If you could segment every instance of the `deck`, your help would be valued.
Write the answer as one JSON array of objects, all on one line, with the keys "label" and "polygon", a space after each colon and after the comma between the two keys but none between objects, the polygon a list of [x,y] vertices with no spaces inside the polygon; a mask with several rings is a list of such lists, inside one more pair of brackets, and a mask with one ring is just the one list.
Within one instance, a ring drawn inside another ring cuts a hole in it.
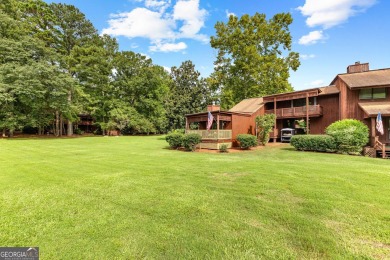
[{"label": "deck", "polygon": [[375,156],[372,157],[380,157],[386,159],[390,159],[390,148],[389,144],[380,142],[378,136],[374,136],[373,139],[374,144],[372,148],[375,152]]},{"label": "deck", "polygon": [[194,133],[199,134],[202,138],[202,140],[228,140],[232,139],[232,130],[186,130],[186,133]]},{"label": "deck", "polygon": [[[293,118],[306,117],[306,106],[301,106],[303,107],[296,107],[284,108],[276,109],[276,115],[278,119],[287,118]],[[322,116],[323,112],[322,111],[322,106],[318,105],[310,105],[308,108],[308,115],[311,117],[317,117]],[[275,113],[275,109],[271,109],[265,111],[266,114],[270,114]]]},{"label": "deck", "polygon": [[186,130],[186,133],[194,133],[198,134],[202,137],[202,141],[198,146],[198,148],[205,149],[220,149],[221,145],[225,145],[229,148],[233,147],[232,146],[232,130]]}]

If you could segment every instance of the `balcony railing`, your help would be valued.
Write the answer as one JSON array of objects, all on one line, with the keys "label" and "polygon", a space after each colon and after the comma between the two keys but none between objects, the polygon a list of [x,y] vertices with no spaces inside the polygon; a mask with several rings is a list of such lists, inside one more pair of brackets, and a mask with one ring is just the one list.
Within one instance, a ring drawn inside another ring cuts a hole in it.
[{"label": "balcony railing", "polygon": [[204,140],[212,140],[231,139],[232,137],[232,130],[186,130],[186,133],[195,133],[201,135],[203,141]]},{"label": "balcony railing", "polygon": [[[303,107],[296,107],[286,108],[276,109],[276,110],[276,114],[277,118],[286,118],[305,117],[306,115],[306,106],[301,106]],[[308,115],[311,117],[317,117],[322,115],[322,107],[319,105],[309,105],[308,110]],[[264,111],[268,114],[275,113],[275,112],[272,108],[271,110]]]}]

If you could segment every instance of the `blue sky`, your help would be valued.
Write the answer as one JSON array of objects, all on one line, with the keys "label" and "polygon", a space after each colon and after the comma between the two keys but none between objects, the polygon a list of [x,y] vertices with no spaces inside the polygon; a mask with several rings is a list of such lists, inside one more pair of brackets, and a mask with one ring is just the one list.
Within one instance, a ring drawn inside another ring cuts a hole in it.
[{"label": "blue sky", "polygon": [[185,60],[192,60],[203,76],[208,76],[213,70],[213,63],[216,57],[216,51],[210,47],[209,37],[215,34],[214,25],[217,21],[227,22],[229,13],[238,16],[245,14],[265,13],[269,19],[276,13],[285,12],[290,12],[295,20],[290,28],[293,39],[292,50],[301,53],[301,65],[297,72],[291,72],[290,82],[296,90],[328,85],[336,74],[345,72],[347,66],[357,61],[370,63],[370,69],[390,68],[390,21],[388,14],[390,7],[390,0],[227,0],[222,1],[200,0],[117,0],[113,1],[101,0],[73,0],[51,1],[46,2],[60,2],[74,5],[79,8],[101,33],[106,33],[117,38],[121,50],[129,50],[146,55],[152,59],[154,63],[165,67],[178,66]]}]

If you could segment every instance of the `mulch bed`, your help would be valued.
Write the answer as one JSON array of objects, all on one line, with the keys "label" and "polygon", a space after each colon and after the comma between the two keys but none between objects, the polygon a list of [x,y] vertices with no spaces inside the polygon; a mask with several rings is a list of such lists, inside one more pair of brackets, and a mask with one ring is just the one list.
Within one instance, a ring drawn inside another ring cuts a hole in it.
[{"label": "mulch bed", "polygon": [[[255,147],[252,147],[252,148],[248,150],[244,150],[237,147],[235,147],[228,149],[228,153],[240,153],[244,152],[260,150],[266,148],[263,146],[259,146]],[[196,149],[195,153],[196,152],[205,153],[222,153],[218,150],[208,149]],[[285,146],[289,144],[284,143],[269,143],[266,145],[271,147],[278,146]],[[179,149],[182,151],[184,151],[184,149]]]}]

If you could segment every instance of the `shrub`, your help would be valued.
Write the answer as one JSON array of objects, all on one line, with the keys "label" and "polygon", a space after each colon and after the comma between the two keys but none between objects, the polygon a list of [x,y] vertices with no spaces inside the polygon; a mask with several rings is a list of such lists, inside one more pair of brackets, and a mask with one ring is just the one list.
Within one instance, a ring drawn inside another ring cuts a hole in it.
[{"label": "shrub", "polygon": [[168,134],[165,139],[168,143],[170,147],[176,149],[182,146],[183,138],[184,135],[181,133],[176,133],[175,132]]},{"label": "shrub", "polygon": [[93,134],[96,135],[102,135],[103,133],[101,128],[100,127],[99,125],[96,130],[93,131]]},{"label": "shrub", "polygon": [[256,117],[256,123],[258,130],[258,137],[261,144],[265,146],[268,142],[269,140],[269,136],[272,131],[273,125],[274,127],[276,117],[275,114],[264,114],[266,115]]},{"label": "shrub", "polygon": [[74,129],[74,134],[81,135],[84,133],[83,131],[78,128],[76,129]]},{"label": "shrub", "polygon": [[308,151],[329,152],[335,152],[337,147],[334,138],[328,135],[294,135],[291,139],[290,143],[295,149],[303,151]]},{"label": "shrub", "polygon": [[338,152],[342,153],[355,154],[359,154],[362,150],[369,140],[369,130],[367,126],[362,122],[358,120],[352,119],[346,119],[338,121],[333,123],[326,128],[326,133],[334,138],[336,143]]},{"label": "shrub", "polygon": [[201,137],[199,134],[193,133],[192,134],[188,134],[184,135],[183,140],[182,138],[182,143],[184,147],[187,151],[193,151],[196,149],[196,145],[200,143],[201,141]]},{"label": "shrub", "polygon": [[237,140],[239,143],[239,145],[241,149],[250,149],[250,147],[255,147],[257,144],[257,140],[256,136],[248,134],[240,134],[237,136]]},{"label": "shrub", "polygon": [[181,129],[174,129],[169,132],[169,134],[172,133],[179,133],[184,135],[185,133],[185,129],[183,128],[179,128]]},{"label": "shrub", "polygon": [[223,144],[219,146],[219,151],[222,153],[228,153],[228,145],[227,144]]}]

